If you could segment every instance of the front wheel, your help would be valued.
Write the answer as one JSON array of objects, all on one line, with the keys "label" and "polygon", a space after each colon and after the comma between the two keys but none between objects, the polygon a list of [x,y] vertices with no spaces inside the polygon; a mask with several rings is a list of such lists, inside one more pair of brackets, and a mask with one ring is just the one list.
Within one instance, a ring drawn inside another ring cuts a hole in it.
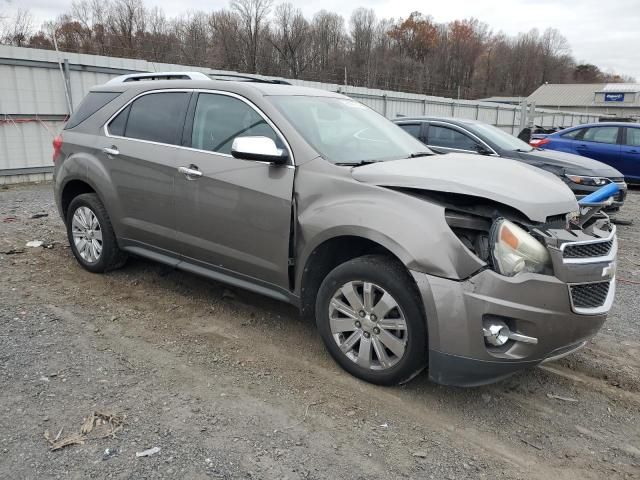
[{"label": "front wheel", "polygon": [[427,336],[425,320],[419,297],[411,278],[405,268],[396,261],[380,255],[368,255],[351,260],[338,266],[327,275],[319,290],[316,302],[316,322],[324,342],[333,358],[349,373],[368,382],[384,385],[392,385],[408,381],[423,369],[427,362]]}]

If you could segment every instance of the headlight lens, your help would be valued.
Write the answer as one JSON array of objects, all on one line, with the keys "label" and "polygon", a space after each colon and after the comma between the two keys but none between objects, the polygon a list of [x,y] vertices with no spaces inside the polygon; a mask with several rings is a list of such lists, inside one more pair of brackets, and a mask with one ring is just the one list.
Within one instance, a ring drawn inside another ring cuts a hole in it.
[{"label": "headlight lens", "polygon": [[545,246],[524,230],[508,220],[502,219],[496,222],[493,229],[493,255],[497,271],[506,276],[513,276],[521,272],[529,272],[540,273],[551,267],[551,262],[548,250]]},{"label": "headlight lens", "polygon": [[589,186],[602,186],[609,183],[608,179],[604,177],[583,176],[579,175],[565,175],[571,182],[582,185]]}]

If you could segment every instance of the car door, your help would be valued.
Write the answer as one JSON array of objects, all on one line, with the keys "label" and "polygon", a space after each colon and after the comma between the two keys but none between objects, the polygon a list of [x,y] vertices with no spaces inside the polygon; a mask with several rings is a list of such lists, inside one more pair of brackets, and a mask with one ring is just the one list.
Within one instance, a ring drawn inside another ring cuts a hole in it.
[{"label": "car door", "polygon": [[292,155],[280,133],[276,133],[274,126],[255,106],[240,96],[224,92],[214,93],[202,92],[193,97],[183,141],[191,148],[183,150],[180,159],[180,166],[188,168],[190,172],[197,171],[196,175],[178,172],[175,177],[177,210],[177,228],[184,260],[211,269],[234,275],[243,275],[282,287],[288,287],[289,248],[292,216],[292,198],[295,167],[291,165],[275,165],[263,162],[237,159],[230,154],[233,141],[237,136],[265,136],[274,140],[279,147],[288,149],[290,160]]},{"label": "car door", "polygon": [[579,155],[597,160],[615,167],[619,161],[620,155],[620,146],[619,142],[620,128],[616,126],[599,126],[586,128],[583,134],[571,143],[574,145],[575,152]]},{"label": "car door", "polygon": [[458,152],[476,154],[484,150],[489,150],[480,141],[474,138],[468,133],[454,126],[441,123],[431,122],[428,127],[427,134],[427,146],[439,153]]},{"label": "car door", "polygon": [[635,182],[640,181],[640,127],[624,127],[625,133],[623,137],[623,143],[621,147],[620,161],[619,164],[616,168],[622,172],[625,177],[631,179]]},{"label": "car door", "polygon": [[111,214],[119,224],[118,233],[124,243],[134,243],[149,249],[175,252],[175,222],[174,181],[179,151],[178,144],[181,136],[190,95],[189,91],[144,92],[114,116],[106,126],[106,135],[100,139],[100,153],[104,168],[108,171],[115,193],[112,204],[117,210]]}]

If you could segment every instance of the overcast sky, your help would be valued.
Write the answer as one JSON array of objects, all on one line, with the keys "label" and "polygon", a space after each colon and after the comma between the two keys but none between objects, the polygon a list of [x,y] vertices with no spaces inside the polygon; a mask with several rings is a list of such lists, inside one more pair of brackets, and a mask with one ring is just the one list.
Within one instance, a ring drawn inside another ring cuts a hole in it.
[{"label": "overcast sky", "polygon": [[[537,28],[541,31],[549,27],[557,28],[568,40],[577,60],[595,64],[606,71],[610,70],[635,77],[640,83],[640,0],[436,0],[361,0],[357,2],[350,0],[325,0],[318,2],[291,0],[309,17],[321,8],[339,13],[347,20],[352,9],[362,6],[374,9],[378,17],[405,17],[415,10],[432,16],[439,22],[474,17],[488,24],[494,32],[502,31],[511,35]],[[59,14],[70,9],[71,0],[10,0],[9,5],[0,8],[9,13],[19,7],[30,9],[38,24],[45,19],[55,18]],[[214,10],[228,5],[227,0],[145,0],[145,5],[161,7],[168,16],[177,16],[189,10]]]}]

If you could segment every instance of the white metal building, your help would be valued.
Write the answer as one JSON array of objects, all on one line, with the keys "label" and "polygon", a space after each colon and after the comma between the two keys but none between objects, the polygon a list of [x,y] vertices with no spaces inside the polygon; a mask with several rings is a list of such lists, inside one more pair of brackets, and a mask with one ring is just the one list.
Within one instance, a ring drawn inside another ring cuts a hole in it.
[{"label": "white metal building", "polygon": [[545,84],[541,86],[527,98],[527,103],[535,103],[536,107],[547,109],[568,110],[593,114],[614,115],[621,118],[636,118],[640,121],[640,83],[600,83],[598,84]]}]

